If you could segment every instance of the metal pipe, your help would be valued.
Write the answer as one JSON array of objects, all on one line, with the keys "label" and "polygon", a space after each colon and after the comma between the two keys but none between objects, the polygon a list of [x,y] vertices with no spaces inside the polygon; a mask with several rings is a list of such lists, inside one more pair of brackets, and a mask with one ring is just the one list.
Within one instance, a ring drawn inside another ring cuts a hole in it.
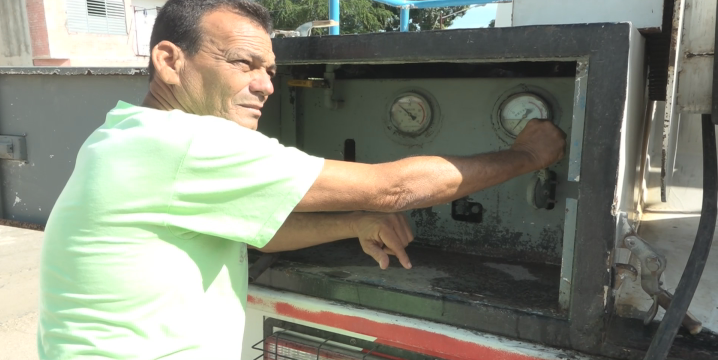
[{"label": "metal pipe", "polygon": [[400,8],[400,31],[403,32],[408,32],[409,26],[409,22],[410,8],[406,6]]},{"label": "metal pipe", "polygon": [[422,0],[373,0],[375,1],[384,4],[400,8],[406,6],[413,9],[431,8],[452,6],[483,5],[496,2],[499,0]]},{"label": "metal pipe", "polygon": [[337,65],[327,64],[325,68],[324,78],[328,85],[328,88],[324,89],[324,106],[331,110],[335,110],[339,108],[341,100],[335,100],[334,97],[335,71],[339,66]]},{"label": "metal pipe", "polygon": [[329,20],[333,20],[337,22],[336,26],[329,27],[329,35],[340,35],[340,24],[339,26],[340,18],[340,5],[339,0],[329,0]]}]

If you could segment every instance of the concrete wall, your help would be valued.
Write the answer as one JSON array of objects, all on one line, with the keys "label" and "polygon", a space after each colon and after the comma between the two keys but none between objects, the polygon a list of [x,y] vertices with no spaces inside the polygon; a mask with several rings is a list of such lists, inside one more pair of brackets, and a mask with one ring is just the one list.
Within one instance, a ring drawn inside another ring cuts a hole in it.
[{"label": "concrete wall", "polygon": [[635,27],[641,29],[660,29],[662,22],[663,6],[664,0],[605,0],[601,1],[589,0],[574,0],[570,1],[562,0],[513,0],[513,26],[559,24],[595,23],[606,22],[632,22]]},{"label": "concrete wall", "polygon": [[25,0],[0,0],[0,66],[25,66],[32,65],[32,47]]},{"label": "concrete wall", "polygon": [[496,16],[495,23],[495,27],[511,27],[513,20],[513,2],[507,2],[505,3],[498,3],[497,6]]}]

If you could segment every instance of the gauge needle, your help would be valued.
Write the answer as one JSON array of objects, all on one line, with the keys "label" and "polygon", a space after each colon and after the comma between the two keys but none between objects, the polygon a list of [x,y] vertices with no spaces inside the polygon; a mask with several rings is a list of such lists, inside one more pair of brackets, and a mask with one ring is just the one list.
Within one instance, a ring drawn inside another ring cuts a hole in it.
[{"label": "gauge needle", "polygon": [[411,118],[411,119],[415,121],[416,120],[416,116],[412,115],[408,110],[403,107],[404,106],[399,105],[399,107],[403,109]]},{"label": "gauge needle", "polygon": [[531,109],[526,109],[522,117],[516,124],[512,130],[515,130],[518,126],[520,124],[524,121],[533,110]]}]

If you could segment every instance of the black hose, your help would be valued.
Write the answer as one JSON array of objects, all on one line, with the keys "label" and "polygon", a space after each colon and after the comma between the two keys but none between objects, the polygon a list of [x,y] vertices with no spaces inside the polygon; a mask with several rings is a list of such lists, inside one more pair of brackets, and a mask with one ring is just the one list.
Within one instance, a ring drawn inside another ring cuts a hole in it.
[{"label": "black hose", "polygon": [[695,241],[690,256],[672,300],[656,333],[653,338],[644,360],[662,360],[667,357],[674,339],[691,302],[705,267],[713,239],[717,215],[718,179],[718,156],[716,152],[715,127],[710,114],[702,114],[703,167],[703,198],[701,214]]}]

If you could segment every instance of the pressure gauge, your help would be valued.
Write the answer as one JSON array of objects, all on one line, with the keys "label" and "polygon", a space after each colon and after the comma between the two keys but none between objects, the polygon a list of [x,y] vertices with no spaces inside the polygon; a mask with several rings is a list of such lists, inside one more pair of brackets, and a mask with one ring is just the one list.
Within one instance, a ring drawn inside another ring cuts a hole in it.
[{"label": "pressure gauge", "polygon": [[510,136],[514,138],[520,133],[531,119],[550,119],[551,114],[547,102],[538,96],[530,93],[519,93],[507,98],[501,105],[499,109],[499,122],[502,129]]},{"label": "pressure gauge", "polygon": [[414,93],[404,93],[395,99],[390,108],[390,119],[393,126],[401,132],[410,135],[417,135],[425,131],[431,123],[432,119],[432,109],[428,100],[421,95]]}]

